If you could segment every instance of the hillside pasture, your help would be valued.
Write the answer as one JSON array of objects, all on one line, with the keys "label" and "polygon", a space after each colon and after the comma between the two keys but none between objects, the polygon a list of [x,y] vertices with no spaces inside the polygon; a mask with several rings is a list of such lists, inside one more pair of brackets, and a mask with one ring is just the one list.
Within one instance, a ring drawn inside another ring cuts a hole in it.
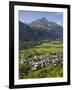
[{"label": "hillside pasture", "polygon": [[[31,70],[32,67],[34,62],[33,63],[33,59],[32,61],[27,61],[27,63],[20,63],[22,59],[26,58],[26,60],[30,58],[35,56],[46,55],[51,56],[51,55],[60,53],[63,54],[63,45],[62,41],[56,40],[57,41],[53,40],[51,41],[45,41],[47,42],[44,41],[39,44],[27,49],[19,50],[19,58],[20,56],[19,61],[19,78],[21,79],[36,78],[45,78],[58,77],[62,77],[63,75],[63,64],[62,66],[61,62],[58,61],[57,64],[55,61],[55,64],[50,64],[44,67],[37,70]],[[38,59],[37,62],[39,62]]]}]

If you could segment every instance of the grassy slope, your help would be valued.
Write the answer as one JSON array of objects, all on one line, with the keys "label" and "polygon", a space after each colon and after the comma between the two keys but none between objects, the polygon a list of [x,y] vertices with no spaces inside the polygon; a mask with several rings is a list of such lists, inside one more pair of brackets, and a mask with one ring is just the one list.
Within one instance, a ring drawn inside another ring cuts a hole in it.
[{"label": "grassy slope", "polygon": [[39,70],[33,71],[29,73],[28,74],[23,76],[22,78],[28,79],[29,78],[47,78],[58,77],[62,77],[63,75],[63,67],[59,65],[57,66],[53,66],[49,65]]},{"label": "grassy slope", "polygon": [[24,57],[25,56],[28,54],[36,55],[34,54],[41,55],[47,53],[47,54],[52,53],[62,52],[63,48],[62,42],[61,44],[59,41],[52,41],[50,42],[45,42],[40,45],[36,46],[33,48],[28,49],[25,51],[26,50],[21,50],[20,53],[20,55]]},{"label": "grassy slope", "polygon": [[[33,48],[28,49],[25,51],[26,50],[21,50],[20,53],[21,56],[24,57],[25,57],[30,54],[35,55],[41,55],[46,53],[47,54],[59,52],[61,51],[62,53],[63,49],[63,46],[61,42],[57,41],[52,41],[50,42],[44,42],[40,45],[36,46]],[[49,77],[47,78],[52,77],[62,77],[63,75],[63,67],[60,65],[55,66],[49,65],[39,70],[29,72],[27,75],[23,75],[22,79],[23,77],[23,79],[26,78],[24,79],[29,78],[38,78]]]}]

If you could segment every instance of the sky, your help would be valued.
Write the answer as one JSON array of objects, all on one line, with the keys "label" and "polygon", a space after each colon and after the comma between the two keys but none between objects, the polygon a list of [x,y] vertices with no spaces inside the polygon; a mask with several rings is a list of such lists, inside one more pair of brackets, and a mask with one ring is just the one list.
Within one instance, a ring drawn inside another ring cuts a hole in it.
[{"label": "sky", "polygon": [[19,20],[25,23],[29,23],[28,24],[35,20],[39,19],[43,17],[45,17],[48,21],[57,22],[55,23],[59,24],[63,26],[63,13],[61,12],[44,12],[40,11],[42,12],[38,11],[28,11],[20,10],[19,13]]}]

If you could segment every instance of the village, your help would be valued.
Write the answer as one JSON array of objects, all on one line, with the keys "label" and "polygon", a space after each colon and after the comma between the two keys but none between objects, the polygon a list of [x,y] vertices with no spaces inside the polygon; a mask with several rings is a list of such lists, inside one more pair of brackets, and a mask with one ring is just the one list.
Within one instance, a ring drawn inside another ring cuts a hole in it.
[{"label": "village", "polygon": [[45,54],[46,55],[41,55],[37,56],[39,55],[35,56],[37,55],[33,56],[26,57],[24,58],[20,57],[20,63],[23,64],[30,65],[31,63],[31,70],[33,71],[34,70],[38,70],[46,66],[50,65],[55,66],[59,64],[59,65],[63,65],[63,54],[61,53],[56,53],[51,55]]}]

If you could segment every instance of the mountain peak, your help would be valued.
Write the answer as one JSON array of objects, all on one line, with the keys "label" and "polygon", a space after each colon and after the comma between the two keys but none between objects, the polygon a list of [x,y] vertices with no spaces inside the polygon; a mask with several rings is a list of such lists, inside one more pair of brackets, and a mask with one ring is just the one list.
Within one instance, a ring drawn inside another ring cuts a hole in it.
[{"label": "mountain peak", "polygon": [[46,21],[48,20],[44,17],[42,17],[41,20],[46,20]]},{"label": "mountain peak", "polygon": [[43,26],[47,26],[49,22],[48,21],[45,17],[43,17],[41,18],[36,20],[30,23],[29,25],[35,27],[33,26],[38,27],[36,26],[40,27]]},{"label": "mountain peak", "polygon": [[39,20],[45,23],[48,23],[48,20],[44,17],[43,17]]}]

